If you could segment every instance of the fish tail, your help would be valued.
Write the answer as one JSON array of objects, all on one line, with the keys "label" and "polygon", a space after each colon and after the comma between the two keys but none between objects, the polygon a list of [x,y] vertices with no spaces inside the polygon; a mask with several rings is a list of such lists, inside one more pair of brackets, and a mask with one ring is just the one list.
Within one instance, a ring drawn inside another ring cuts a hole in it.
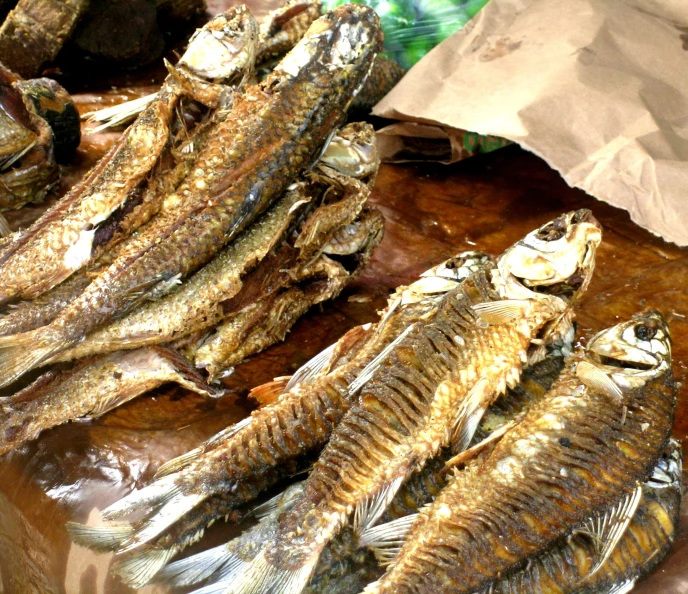
[{"label": "fish tail", "polygon": [[123,582],[128,585],[135,588],[139,588],[144,586],[152,580],[177,552],[176,547],[167,548],[163,548],[152,546],[145,546],[140,549],[128,555],[116,558],[112,568],[112,573],[120,576]]},{"label": "fish tail", "polygon": [[97,552],[111,552],[115,551],[130,537],[134,530],[131,525],[92,527],[87,526],[74,522],[67,522],[66,527],[69,534],[73,542],[79,545],[90,549]]},{"label": "fish tail", "polygon": [[175,562],[162,569],[156,576],[155,583],[164,583],[170,586],[179,587],[193,585],[212,577],[216,579],[216,583],[229,581],[243,562],[228,548],[227,543],[218,546],[197,554]]},{"label": "fish tail", "polygon": [[33,369],[66,347],[68,343],[49,327],[44,327],[24,333],[0,337],[0,388],[9,385],[24,374]]},{"label": "fish tail", "polygon": [[261,594],[267,592],[271,594],[299,594],[306,586],[320,557],[319,553],[313,554],[299,567],[295,569],[285,569],[278,567],[269,560],[266,555],[267,546],[250,562],[240,562],[229,578],[225,578],[216,585],[226,584],[225,592],[229,594]]},{"label": "fish tail", "polygon": [[126,496],[101,511],[101,515],[104,520],[108,521],[124,517],[135,512],[144,511],[151,511],[162,505],[172,497],[179,492],[174,483],[176,475],[172,474],[140,489],[136,489]]}]

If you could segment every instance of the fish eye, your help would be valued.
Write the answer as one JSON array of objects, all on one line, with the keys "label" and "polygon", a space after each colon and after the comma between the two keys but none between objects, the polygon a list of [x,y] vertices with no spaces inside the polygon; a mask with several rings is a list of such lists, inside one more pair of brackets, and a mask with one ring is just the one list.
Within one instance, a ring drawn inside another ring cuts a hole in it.
[{"label": "fish eye", "polygon": [[566,222],[562,216],[552,221],[539,229],[536,234],[537,238],[543,241],[555,241],[560,239],[565,236],[567,227]]},{"label": "fish eye", "polygon": [[635,327],[635,335],[639,340],[644,341],[649,341],[655,336],[657,331],[656,328],[651,327],[645,324],[643,324]]}]

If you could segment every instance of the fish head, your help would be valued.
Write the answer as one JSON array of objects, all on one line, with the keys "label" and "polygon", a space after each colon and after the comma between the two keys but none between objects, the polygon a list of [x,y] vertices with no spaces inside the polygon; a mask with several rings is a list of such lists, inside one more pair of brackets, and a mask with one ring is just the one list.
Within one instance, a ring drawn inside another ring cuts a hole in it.
[{"label": "fish head", "polygon": [[503,299],[530,299],[541,296],[554,296],[562,298],[569,303],[573,303],[587,287],[591,279],[594,268],[596,250],[601,241],[601,226],[588,209],[579,209],[562,215],[534,231],[505,251],[498,261],[498,274],[494,277],[496,288]]},{"label": "fish head", "polygon": [[586,348],[586,356],[622,390],[641,387],[651,380],[661,376],[671,368],[671,344],[669,330],[661,313],[656,310],[648,310],[634,316],[628,321],[618,324],[595,335],[589,342]]},{"label": "fish head", "polygon": [[480,251],[465,251],[420,274],[421,278],[404,289],[401,294],[402,304],[415,303],[427,298],[438,298],[460,285],[465,279],[482,270],[487,273],[495,268],[495,260],[493,256]]},{"label": "fish head", "polygon": [[363,122],[356,122],[347,125],[336,132],[326,146],[320,158],[321,163],[343,174],[360,179],[376,174],[380,163],[374,128],[370,124]]},{"label": "fish head", "polygon": [[191,37],[188,46],[177,66],[183,66],[197,76],[208,81],[220,82],[227,81],[236,76],[240,76],[253,67],[258,47],[258,26],[254,18],[243,4],[232,8],[214,18]]}]

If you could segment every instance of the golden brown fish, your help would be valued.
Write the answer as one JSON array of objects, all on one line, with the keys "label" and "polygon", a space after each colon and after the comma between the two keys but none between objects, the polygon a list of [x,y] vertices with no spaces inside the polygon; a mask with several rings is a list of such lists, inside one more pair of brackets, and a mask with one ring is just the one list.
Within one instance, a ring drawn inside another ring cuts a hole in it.
[{"label": "golden brown fish", "polygon": [[[570,533],[573,528],[592,516],[597,521],[594,538],[602,543],[589,569],[593,571],[606,560],[635,510],[642,490],[640,486],[648,478],[669,438],[676,402],[676,387],[671,376],[671,354],[668,330],[659,312],[650,310],[594,336],[585,351],[577,350],[547,396],[530,409],[524,420],[502,438],[478,472],[460,474],[415,521],[397,558],[386,574],[365,592],[466,593],[488,588],[505,573],[543,552],[553,541]],[[614,514],[597,516],[612,507]]]},{"label": "golden brown fish", "polygon": [[264,82],[235,97],[226,119],[216,124],[206,147],[196,158],[193,180],[186,179],[189,196],[179,189],[175,200],[184,200],[184,205],[171,221],[163,210],[127,247],[112,265],[95,279],[82,295],[47,326],[24,334],[0,338],[0,384],[6,385],[30,369],[78,342],[86,335],[118,314],[123,314],[137,302],[207,263],[224,244],[230,241],[280,196],[296,176],[316,161],[328,136],[342,121],[345,110],[365,77],[381,43],[379,20],[372,10],[363,6],[351,5],[339,8],[314,23],[307,34]]},{"label": "golden brown fish", "polygon": [[[285,387],[281,382],[284,394],[243,421],[219,433],[205,444],[163,465],[152,484],[132,493],[103,512],[109,518],[125,516],[137,510],[146,510],[149,516],[127,528],[82,529],[80,543],[98,546],[104,540],[117,543],[111,548],[138,549],[120,563],[120,570],[138,583],[146,583],[181,547],[199,537],[199,516],[209,520],[225,515],[241,503],[251,500],[261,491],[308,465],[311,457],[319,452],[354,398],[348,387],[411,324],[433,309],[442,293],[479,271],[494,268],[492,258],[470,251],[432,269],[420,280],[408,287],[400,287],[378,325],[356,327],[297,372]],[[117,532],[118,539],[110,538],[111,530]]]},{"label": "golden brown fish", "polygon": [[[89,262],[92,256],[92,245],[99,226],[138,191],[157,162],[170,136],[171,126],[176,113],[175,108],[184,92],[170,74],[158,95],[107,154],[76,187],[12,243],[11,247],[0,254],[0,277],[3,281],[0,291],[0,303],[16,297],[31,298],[49,289]],[[255,22],[244,7],[237,7],[212,20],[195,37],[176,68],[176,72],[185,72],[190,77],[212,76],[214,80],[226,81],[243,74],[251,63],[257,31]],[[207,64],[197,57],[202,53],[205,60],[212,56],[213,69],[207,73]],[[214,45],[206,41],[210,35],[214,41]]]}]

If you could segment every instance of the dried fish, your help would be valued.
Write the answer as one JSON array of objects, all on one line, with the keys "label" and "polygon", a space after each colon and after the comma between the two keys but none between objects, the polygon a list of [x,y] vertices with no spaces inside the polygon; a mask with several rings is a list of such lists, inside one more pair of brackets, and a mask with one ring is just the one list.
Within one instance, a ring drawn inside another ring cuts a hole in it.
[{"label": "dried fish", "polygon": [[357,95],[350,109],[350,117],[356,118],[359,114],[366,117],[370,112],[373,106],[381,100],[401,79],[405,73],[404,68],[394,61],[383,56],[378,56],[369,76],[361,90]]},{"label": "dried fish", "polygon": [[496,583],[482,594],[535,594],[554,592],[565,594],[621,593],[630,591],[637,580],[652,571],[666,555],[670,549],[677,532],[682,491],[681,473],[682,465],[682,456],[680,444],[672,439],[662,455],[649,480],[642,485],[637,510],[617,544],[596,572],[591,573],[592,561],[598,557],[601,543],[595,539],[600,524],[609,515],[615,515],[615,509],[608,510],[604,515],[590,518],[568,538],[561,539],[528,565],[511,576]]},{"label": "dried fish", "polygon": [[[149,579],[170,559],[162,553],[169,549],[180,550],[186,543],[196,539],[199,529],[196,518],[202,505],[207,522],[227,514],[229,509],[252,499],[260,492],[308,464],[311,456],[316,455],[328,440],[332,430],[355,398],[349,387],[371,362],[380,357],[408,326],[428,313],[438,301],[437,279],[455,279],[451,287],[477,271],[494,268],[492,258],[470,251],[428,271],[428,275],[409,287],[400,287],[378,325],[356,327],[298,371],[284,388],[285,392],[271,404],[256,411],[247,419],[221,432],[203,445],[164,465],[151,485],[132,493],[103,512],[104,517],[112,518],[125,516],[134,511],[143,510],[149,512],[142,522],[137,522],[119,542],[120,549],[138,549],[129,556],[130,578],[141,584],[145,573]],[[87,529],[80,543],[98,545],[103,533],[108,534],[109,529]],[[176,540],[168,540],[169,531],[175,532]],[[126,574],[126,566],[123,560],[119,568]]]},{"label": "dried fish", "polygon": [[29,386],[12,396],[0,399],[0,455],[23,443],[36,438],[41,431],[78,418],[99,416],[111,409],[167,382],[175,382],[188,389],[205,396],[218,397],[223,392],[209,386],[206,382],[187,361],[170,349],[159,347],[150,347],[132,351],[115,353],[82,362],[72,369],[59,372],[53,371],[44,374]]},{"label": "dried fish", "polygon": [[57,181],[59,174],[56,159],[71,153],[78,144],[80,136],[79,118],[72,99],[59,84],[47,78],[24,81],[0,64],[0,133],[3,142],[0,151],[0,209],[17,208],[29,202],[38,202],[44,198],[49,188]]},{"label": "dried fish", "polygon": [[[372,584],[365,592],[475,592],[488,587],[506,572],[541,553],[550,544],[592,516],[597,519],[592,537],[600,544],[588,570],[593,574],[608,558],[633,515],[639,499],[640,483],[647,479],[670,435],[676,401],[676,388],[671,378],[671,356],[668,330],[659,312],[650,310],[594,336],[586,350],[576,352],[546,397],[533,406],[523,421],[505,435],[477,473],[460,474],[416,520],[396,561],[378,583]],[[611,509],[615,512],[596,518],[598,512]]]},{"label": "dried fish", "polygon": [[[246,283],[254,287],[245,290],[256,298],[265,298],[276,290],[294,283],[298,269],[310,261],[339,228],[353,222],[365,203],[379,163],[374,144],[375,140],[373,128],[366,124],[350,124],[336,135],[321,158],[320,163],[328,168],[326,172],[304,176],[301,182],[295,184],[265,214],[203,268],[176,289],[160,299],[146,303],[128,315],[111,323],[87,337],[83,342],[59,355],[54,361],[64,361],[116,350],[178,341],[188,335],[198,333],[203,335],[233,313],[227,302],[238,294]],[[280,252],[286,259],[275,257],[252,275],[250,271],[267,256],[282,245],[285,237],[300,232],[301,226],[304,237],[293,242],[297,252],[289,248]],[[361,178],[364,183],[338,175],[336,171],[350,172]],[[22,316],[12,313],[13,320],[0,320],[0,331]],[[265,271],[279,271],[276,279],[268,284]],[[230,350],[236,346],[225,343]]]},{"label": "dried fish", "polygon": [[[88,263],[92,256],[92,245],[99,226],[103,223],[135,193],[141,191],[140,187],[156,164],[168,141],[176,107],[184,91],[176,83],[171,75],[165,82],[155,101],[147,108],[108,153],[75,188],[28,229],[0,254],[0,273],[4,281],[0,291],[0,303],[16,297],[32,298],[48,290]],[[191,77],[202,78],[205,72],[196,72],[195,55],[204,49],[206,60],[210,51],[215,50],[211,77],[224,81],[243,74],[252,57],[251,47],[254,42],[255,23],[244,8],[236,8],[212,20],[201,32],[220,34],[212,47],[207,41],[208,35],[197,34],[174,72],[185,72]]]},{"label": "dried fish", "polygon": [[216,124],[211,133],[214,139],[196,159],[194,180],[184,180],[191,195],[179,194],[176,199],[184,198],[184,205],[172,220],[163,210],[136,238],[108,269],[99,275],[83,293],[49,325],[24,334],[1,338],[0,383],[6,385],[30,369],[78,342],[87,334],[112,318],[115,313],[122,314],[149,294],[158,292],[175,278],[184,277],[209,261],[222,245],[231,240],[285,190],[294,177],[318,159],[324,141],[339,123],[356,90],[360,87],[379,48],[381,35],[377,15],[367,7],[353,5],[339,8],[313,24],[304,38],[263,83],[236,97],[228,118]]}]

